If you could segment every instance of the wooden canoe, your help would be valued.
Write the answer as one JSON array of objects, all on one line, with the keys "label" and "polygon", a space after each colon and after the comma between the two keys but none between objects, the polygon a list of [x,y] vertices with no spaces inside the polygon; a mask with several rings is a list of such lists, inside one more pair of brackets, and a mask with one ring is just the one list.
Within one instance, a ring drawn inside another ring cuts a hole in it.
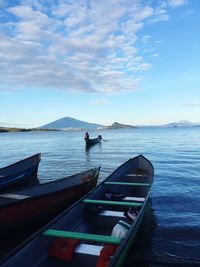
[{"label": "wooden canoe", "polygon": [[87,147],[89,147],[101,142],[102,138],[102,137],[100,134],[97,138],[89,139],[84,139]]},{"label": "wooden canoe", "polygon": [[37,174],[39,163],[41,159],[41,154],[39,153],[32,156],[19,161],[6,167],[0,169],[0,189],[6,190],[8,189],[20,187],[29,184],[34,184],[38,183],[37,176]]},{"label": "wooden canoe", "polygon": [[79,173],[57,180],[46,183],[28,187],[26,187],[23,189],[14,190],[4,193],[0,193],[0,231],[1,233],[7,229],[14,229],[19,226],[29,223],[37,222],[47,218],[48,220],[62,211],[96,186],[100,169],[101,168],[95,168]]},{"label": "wooden canoe", "polygon": [[151,187],[153,182],[154,170],[152,165],[144,156],[141,155],[129,160],[118,168],[94,189],[84,197],[57,217],[46,226],[13,251],[1,261],[1,267],[22,266],[47,267],[72,266],[77,267],[81,266],[100,267],[118,267],[122,265],[129,249],[134,240],[136,234],[143,217],[145,207],[149,197]]}]

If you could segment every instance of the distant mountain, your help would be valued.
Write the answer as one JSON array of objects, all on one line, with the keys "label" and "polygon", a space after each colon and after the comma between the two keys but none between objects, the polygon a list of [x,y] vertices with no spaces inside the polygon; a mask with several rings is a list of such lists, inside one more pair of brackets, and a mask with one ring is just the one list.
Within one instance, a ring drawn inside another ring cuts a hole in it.
[{"label": "distant mountain", "polygon": [[163,125],[163,126],[168,127],[189,127],[196,126],[200,125],[197,123],[193,123],[186,120],[182,120],[178,122],[175,122]]},{"label": "distant mountain", "polygon": [[100,127],[102,127],[102,125],[94,123],[91,123],[79,120],[69,117],[66,117],[59,119],[50,123],[44,125],[38,128],[43,129],[58,129],[62,130],[71,129],[96,129]]},{"label": "distant mountain", "polygon": [[135,126],[123,124],[116,122],[114,122],[111,126],[107,126],[103,128],[109,129],[113,129],[126,128],[138,128]]}]

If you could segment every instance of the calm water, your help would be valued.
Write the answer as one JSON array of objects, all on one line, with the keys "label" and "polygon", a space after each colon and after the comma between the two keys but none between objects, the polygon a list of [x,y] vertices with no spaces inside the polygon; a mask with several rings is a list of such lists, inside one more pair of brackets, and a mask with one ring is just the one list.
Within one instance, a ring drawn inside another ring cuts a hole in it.
[{"label": "calm water", "polygon": [[44,182],[81,171],[92,167],[101,166],[100,180],[102,180],[116,168],[130,158],[142,154],[148,158],[153,164],[155,169],[155,177],[150,202],[145,215],[143,223],[136,240],[135,244],[132,248],[127,259],[125,266],[134,266],[138,267],[145,266],[151,267],[162,266],[200,266],[200,128],[140,128],[131,130],[110,130],[98,132],[92,131],[90,133],[91,138],[101,134],[105,140],[101,144],[97,144],[88,151],[85,150],[85,145],[83,141],[84,132],[41,132],[19,133],[6,133],[0,134],[0,167],[3,167],[16,161],[29,156],[35,153],[42,152],[42,159],[39,169],[39,179]]}]

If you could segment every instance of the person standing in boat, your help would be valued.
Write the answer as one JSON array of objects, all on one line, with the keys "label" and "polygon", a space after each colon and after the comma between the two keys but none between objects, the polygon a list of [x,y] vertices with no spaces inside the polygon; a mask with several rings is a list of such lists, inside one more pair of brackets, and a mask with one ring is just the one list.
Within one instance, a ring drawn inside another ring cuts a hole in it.
[{"label": "person standing in boat", "polygon": [[84,139],[87,140],[89,140],[89,133],[87,132],[86,131]]}]

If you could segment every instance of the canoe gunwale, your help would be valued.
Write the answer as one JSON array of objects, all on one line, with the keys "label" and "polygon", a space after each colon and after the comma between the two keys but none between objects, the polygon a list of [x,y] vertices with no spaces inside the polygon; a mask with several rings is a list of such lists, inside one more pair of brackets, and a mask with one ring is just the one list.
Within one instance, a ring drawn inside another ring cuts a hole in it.
[{"label": "canoe gunwale", "polygon": [[12,167],[27,161],[31,160],[33,158],[37,158],[37,162],[34,164],[36,165],[40,162],[41,158],[41,153],[36,153],[38,154],[35,154],[31,156],[24,159],[18,161],[2,168],[0,168],[0,174],[2,170],[5,171],[3,170],[8,169]]},{"label": "canoe gunwale", "polygon": [[[6,204],[1,205],[0,203],[0,208],[9,207],[9,206],[18,205],[22,203],[28,202],[34,200],[39,199],[42,197],[47,197],[54,194],[61,193],[71,190],[77,188],[75,187],[85,186],[90,183],[94,181],[99,174],[100,168],[99,166],[98,168],[94,168],[87,171],[84,171],[83,174],[91,171],[95,171],[95,173],[94,177],[91,178],[93,179],[84,182],[80,184],[81,183],[78,183],[72,186],[70,186],[66,188],[60,189],[56,189],[55,187],[55,190],[48,192],[44,194],[43,191],[40,194],[31,196],[28,197],[20,200],[12,200],[14,201]],[[27,192],[30,188],[30,190],[35,187],[39,187],[37,188],[44,187],[45,190],[45,187],[50,184],[52,185],[52,186],[58,182],[60,180],[56,180],[51,182],[50,182],[34,186],[27,187]],[[74,175],[68,176],[65,177],[65,178],[59,179],[64,181],[66,179],[66,180],[69,178],[77,176],[75,175],[80,175],[82,174],[81,172]],[[24,189],[21,189],[17,190],[9,191],[12,193],[16,193],[21,191]]]}]

